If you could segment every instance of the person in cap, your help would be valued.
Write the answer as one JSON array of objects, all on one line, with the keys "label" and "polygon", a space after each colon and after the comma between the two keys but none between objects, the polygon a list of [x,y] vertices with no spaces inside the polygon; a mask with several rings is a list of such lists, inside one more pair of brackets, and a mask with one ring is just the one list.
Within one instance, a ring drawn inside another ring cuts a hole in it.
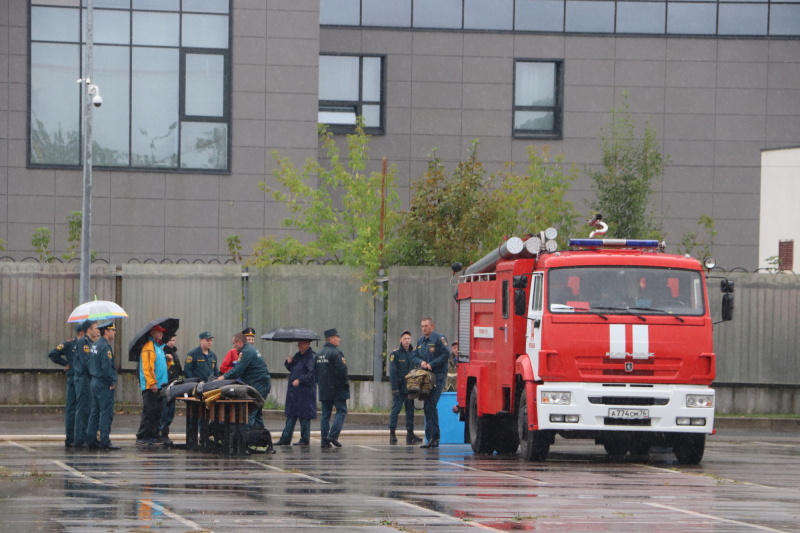
[{"label": "person in cap", "polygon": [[[271,379],[267,365],[259,351],[251,344],[247,342],[244,334],[236,333],[232,338],[232,344],[239,354],[238,362],[233,368],[218,379],[238,379],[257,390],[265,400],[271,389]],[[263,405],[253,410],[249,415],[248,424],[251,429],[260,429],[264,428],[262,415]]]},{"label": "person in cap", "polygon": [[249,344],[254,344],[256,335],[255,329],[251,327],[247,327],[242,330],[242,332],[245,336],[246,340]]},{"label": "person in cap", "polygon": [[91,392],[91,377],[89,369],[90,355],[95,342],[101,336],[96,321],[86,319],[81,326],[86,334],[75,344],[75,353],[73,357],[73,363],[75,372],[74,376],[76,395],[75,421],[73,435],[73,447],[86,447],[88,443],[87,434],[87,429],[91,408],[92,397]]},{"label": "person in cap", "polygon": [[187,355],[184,368],[184,374],[186,378],[198,378],[203,381],[207,381],[212,380],[220,375],[217,363],[217,357],[212,350],[214,336],[208,331],[203,331],[199,336],[199,346],[190,351]]},{"label": "person in cap", "polygon": [[297,342],[298,350],[294,355],[287,358],[284,364],[289,373],[285,406],[286,423],[281,438],[275,445],[286,445],[290,444],[297,420],[300,419],[300,439],[294,445],[309,445],[311,420],[316,418],[317,414],[316,403],[316,385],[314,379],[314,370],[316,353],[311,349],[309,340],[302,340]]},{"label": "person in cap", "polygon": [[[326,343],[317,355],[315,362],[315,378],[319,391],[318,395],[321,405],[320,431],[323,448],[329,448],[333,445],[341,448],[338,438],[343,427],[347,413],[347,401],[350,397],[350,387],[345,357],[339,348],[340,342],[340,335],[335,327],[324,332]],[[332,426],[330,420],[334,406],[337,410]]]},{"label": "person in cap", "polygon": [[405,407],[406,431],[406,444],[416,444],[422,442],[422,439],[414,434],[414,401],[408,398],[405,377],[413,368],[410,357],[413,352],[411,344],[411,333],[406,330],[400,334],[400,346],[389,355],[389,373],[391,388],[393,396],[393,402],[389,418],[390,444],[396,444],[397,440],[395,432],[399,415],[401,408]]},{"label": "person in cap", "polygon": [[[237,363],[239,358],[239,351],[232,347],[226,354],[219,368],[220,374],[225,374],[231,370]],[[254,344],[255,340],[255,331],[252,327],[248,327],[241,331],[246,340],[249,344]]]},{"label": "person in cap", "polygon": [[148,339],[142,347],[139,364],[140,387],[142,392],[142,409],[140,423],[136,436],[136,445],[152,445],[164,442],[158,431],[162,408],[162,397],[159,390],[168,383],[168,364],[163,348],[162,339],[166,329],[157,324],[150,329]]},{"label": "person in cap", "polygon": [[421,327],[423,335],[418,341],[415,349],[411,356],[411,360],[414,365],[434,373],[436,380],[435,385],[428,398],[424,400],[425,430],[426,443],[420,447],[425,448],[438,448],[440,436],[437,405],[444,388],[446,380],[450,353],[447,340],[445,336],[435,331],[435,325],[431,317],[426,317],[421,320]]},{"label": "person in cap", "polygon": [[[163,348],[168,364],[171,363],[168,369],[168,382],[171,383],[182,378],[183,371],[176,347],[176,336],[172,335]],[[159,424],[159,434],[164,441],[169,441],[169,431],[172,420],[173,421],[175,414],[176,401],[173,397],[170,401],[162,400],[163,404],[161,418]]]},{"label": "person in cap", "polygon": [[110,450],[116,450],[121,449],[110,441],[111,426],[113,421],[115,396],[115,388],[117,380],[117,371],[114,363],[112,346],[116,333],[116,329],[113,321],[109,321],[99,326],[100,335],[91,352],[89,365],[91,376],[92,407],[87,432],[87,448]]},{"label": "person in cap", "polygon": [[76,405],[76,396],[73,359],[75,352],[74,348],[78,341],[83,337],[84,333],[82,327],[82,323],[77,323],[74,328],[76,335],[75,339],[70,339],[60,344],[50,351],[48,355],[51,361],[63,367],[66,377],[65,418],[65,447],[70,448],[74,446],[74,428]]}]

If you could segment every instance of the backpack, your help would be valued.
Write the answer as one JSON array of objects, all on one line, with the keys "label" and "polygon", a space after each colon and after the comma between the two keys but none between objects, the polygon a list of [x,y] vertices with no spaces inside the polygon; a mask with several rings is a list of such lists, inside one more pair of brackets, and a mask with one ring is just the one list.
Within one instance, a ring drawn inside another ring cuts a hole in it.
[{"label": "backpack", "polygon": [[272,454],[276,453],[273,447],[271,432],[265,428],[253,429],[251,428],[244,433],[244,437],[245,445],[252,454],[257,451],[250,448],[266,448],[265,453]]},{"label": "backpack", "polygon": [[408,396],[409,399],[417,399],[424,400],[428,398],[435,385],[435,378],[432,372],[419,368],[410,371],[405,377]]}]

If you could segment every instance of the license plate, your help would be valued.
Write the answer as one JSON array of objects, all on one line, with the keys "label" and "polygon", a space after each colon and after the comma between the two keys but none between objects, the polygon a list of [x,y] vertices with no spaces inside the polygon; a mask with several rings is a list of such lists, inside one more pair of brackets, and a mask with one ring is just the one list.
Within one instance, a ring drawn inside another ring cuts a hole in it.
[{"label": "license plate", "polygon": [[610,408],[608,416],[609,418],[624,419],[649,419],[649,411],[644,409],[628,409]]}]

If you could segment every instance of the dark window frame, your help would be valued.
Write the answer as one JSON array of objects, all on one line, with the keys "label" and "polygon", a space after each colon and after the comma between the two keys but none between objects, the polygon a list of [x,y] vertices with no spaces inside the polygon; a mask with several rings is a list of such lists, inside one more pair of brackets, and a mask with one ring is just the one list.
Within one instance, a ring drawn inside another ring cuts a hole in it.
[{"label": "dark window frame", "polygon": [[[318,113],[326,108],[337,109],[352,109],[357,117],[363,115],[363,105],[379,105],[379,127],[364,127],[364,133],[371,135],[385,135],[386,131],[386,84],[387,54],[381,54],[323,53],[319,53],[319,57],[355,57],[359,58],[358,100],[318,100]],[[380,101],[366,101],[363,97],[364,58],[377,58],[381,59],[380,72]],[[356,126],[347,124],[325,124],[331,133],[344,134],[354,133]]]},{"label": "dark window frame", "polygon": [[[178,150],[177,167],[157,167],[135,166],[130,163],[131,135],[132,122],[129,122],[128,141],[129,151],[128,166],[105,166],[93,162],[93,168],[112,171],[133,172],[148,172],[194,174],[220,174],[229,175],[232,171],[232,148],[233,124],[231,108],[232,84],[232,75],[233,23],[234,13],[232,0],[228,0],[228,13],[201,13],[228,16],[228,39],[227,48],[200,48],[183,46],[179,35],[178,44],[173,47],[179,51],[179,79],[177,144]],[[186,54],[222,55],[224,63],[223,98],[223,117],[190,116],[185,114],[185,62]],[[227,160],[225,169],[191,168],[181,167],[181,123],[213,122],[227,124]],[[26,168],[37,169],[58,169],[75,170],[83,168],[84,138],[83,103],[78,91],[78,129],[80,142],[79,163],[75,165],[70,164],[32,163],[31,130],[31,95],[32,49],[35,43],[76,44],[58,41],[35,41],[31,39],[31,9],[46,4],[35,4],[28,1],[28,36],[27,40],[28,54],[27,60],[28,64],[26,163]],[[147,10],[113,7],[115,8],[95,8],[130,12],[128,32],[133,32],[133,13]],[[97,44],[107,46],[117,46],[127,48],[130,56],[135,47],[151,48],[151,45],[134,45],[130,40],[128,44]],[[83,34],[78,44],[81,48],[79,63],[79,74],[83,72],[85,61]],[[68,8],[80,10],[79,23],[81,28],[85,26],[86,6],[82,5]],[[133,79],[130,75],[128,91],[131,97],[129,103],[129,116],[133,114],[132,101]],[[180,9],[173,12],[181,16],[185,14],[197,14],[201,12]],[[153,97],[157,97],[157,90],[154,88]],[[129,69],[134,68],[131,62]],[[179,31],[183,31],[182,25]]]},{"label": "dark window frame", "polygon": [[[563,121],[564,65],[564,59],[526,58],[514,58],[514,64],[512,86],[512,116],[511,123],[512,137],[518,139],[542,139],[559,140],[563,139]],[[516,96],[517,67],[518,63],[547,63],[555,65],[555,84],[554,88],[555,106],[527,106],[517,105]],[[516,121],[516,114],[521,111],[553,112],[554,117],[552,130],[533,131],[517,129],[515,125]]]}]

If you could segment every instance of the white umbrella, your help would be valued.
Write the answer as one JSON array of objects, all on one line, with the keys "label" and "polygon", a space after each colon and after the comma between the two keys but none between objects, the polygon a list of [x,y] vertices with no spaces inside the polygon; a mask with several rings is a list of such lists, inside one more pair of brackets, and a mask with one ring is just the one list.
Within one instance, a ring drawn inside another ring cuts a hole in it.
[{"label": "white umbrella", "polygon": [[73,310],[68,319],[67,323],[74,323],[81,322],[88,319],[96,321],[109,320],[117,318],[127,318],[128,315],[124,309],[114,302],[101,300],[94,300],[82,304],[78,306]]}]

